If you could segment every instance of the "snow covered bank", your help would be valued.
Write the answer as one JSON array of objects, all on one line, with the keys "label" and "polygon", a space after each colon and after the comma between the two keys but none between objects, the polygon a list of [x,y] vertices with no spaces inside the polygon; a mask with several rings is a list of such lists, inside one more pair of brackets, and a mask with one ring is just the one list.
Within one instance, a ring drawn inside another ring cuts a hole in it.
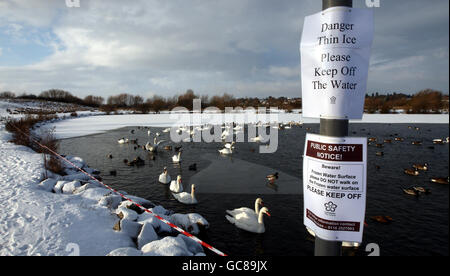
[{"label": "snow covered bank", "polygon": [[[47,124],[46,127],[51,128],[55,127],[55,134],[58,139],[70,138],[101,133],[111,130],[131,126],[171,127],[169,126],[188,124],[190,116],[189,114],[180,114],[179,117],[173,117],[169,114],[147,114],[145,115],[109,115],[90,117],[85,117],[59,121],[55,123]],[[422,123],[445,124],[449,123],[449,114],[381,114],[365,114],[362,120],[352,120],[351,123]],[[286,113],[274,114],[277,118],[278,122],[288,122],[319,123],[319,119],[303,118],[298,114]],[[207,114],[208,117],[211,121],[220,123],[225,116],[231,117],[237,114]],[[264,122],[273,121],[273,117],[263,114],[258,114],[255,121],[260,121]]]},{"label": "snow covered bank", "polygon": [[[5,131],[4,123],[0,123],[0,201],[2,205],[0,215],[0,255],[104,255],[204,255],[202,247],[183,235],[179,234],[147,213],[143,213],[119,196],[68,166],[64,169],[67,175],[61,176],[44,171],[43,156],[26,147],[10,144],[11,134]],[[206,220],[199,220],[197,215],[181,214],[174,214],[160,206],[155,206],[147,200],[131,196],[127,197],[144,206],[152,206],[151,211],[162,216],[176,225],[196,235],[200,229],[198,222],[208,227]],[[70,157],[70,160],[92,174],[96,171],[88,167],[81,158]],[[1,108],[1,114],[10,114]]]}]

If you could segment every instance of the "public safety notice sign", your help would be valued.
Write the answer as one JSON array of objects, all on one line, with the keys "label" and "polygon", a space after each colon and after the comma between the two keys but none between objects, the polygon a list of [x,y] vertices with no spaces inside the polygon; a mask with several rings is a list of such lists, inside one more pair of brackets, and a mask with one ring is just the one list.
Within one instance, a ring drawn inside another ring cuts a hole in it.
[{"label": "public safety notice sign", "polygon": [[367,82],[370,54],[373,37],[373,11],[369,9],[364,9],[341,7],[333,7],[319,13],[306,17],[304,23],[300,46],[301,62],[302,92],[303,108],[302,117],[323,118],[362,119]]},{"label": "public safety notice sign", "polygon": [[306,137],[303,168],[304,204],[304,225],[313,230],[318,237],[325,240],[338,241],[361,242],[362,238],[366,205],[367,139],[351,137],[330,137],[307,133]]}]

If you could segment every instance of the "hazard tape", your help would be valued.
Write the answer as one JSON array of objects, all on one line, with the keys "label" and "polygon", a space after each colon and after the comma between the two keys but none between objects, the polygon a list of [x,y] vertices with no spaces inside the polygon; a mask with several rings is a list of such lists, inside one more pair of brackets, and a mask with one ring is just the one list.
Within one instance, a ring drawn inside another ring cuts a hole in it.
[{"label": "hazard tape", "polygon": [[199,239],[193,235],[187,232],[181,228],[163,218],[156,214],[139,204],[135,202],[118,191],[99,180],[76,165],[64,157],[34,139],[29,135],[23,132],[13,124],[11,124],[14,128],[29,138],[38,145],[43,148],[48,150],[51,153],[69,164],[95,181],[106,187],[106,188],[119,195],[124,199],[132,203],[146,212],[152,215],[164,223],[168,225],[182,234],[188,237],[197,243],[207,248],[218,255],[223,256],[227,256],[226,254]]}]

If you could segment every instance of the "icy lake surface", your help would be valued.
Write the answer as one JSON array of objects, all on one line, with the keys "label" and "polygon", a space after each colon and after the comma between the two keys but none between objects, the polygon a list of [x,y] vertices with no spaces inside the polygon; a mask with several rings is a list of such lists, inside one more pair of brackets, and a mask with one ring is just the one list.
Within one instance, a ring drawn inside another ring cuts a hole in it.
[{"label": "icy lake surface", "polygon": [[[141,149],[134,149],[134,144],[118,145],[117,140],[123,137],[136,138],[141,146],[148,141],[147,129],[139,130],[135,127],[126,127],[86,136],[61,140],[60,151],[66,154],[80,156],[92,167],[100,170],[104,182],[115,188],[150,200],[176,212],[198,212],[210,222],[210,228],[200,238],[230,255],[313,255],[314,243],[303,225],[303,203],[301,191],[302,167],[302,154],[306,132],[319,133],[319,124],[306,124],[301,127],[280,131],[278,150],[272,154],[259,154],[257,143],[238,143],[232,158],[220,156],[217,150],[222,148],[222,143],[166,143],[173,146],[182,145],[183,152],[181,165],[174,165],[171,161],[174,151],[161,150],[154,157]],[[392,124],[362,123],[350,125],[350,135],[360,137],[376,137],[381,144],[384,139],[391,139],[393,143],[384,143],[383,148],[378,148],[373,145],[368,147],[368,192],[366,218],[368,225],[364,230],[364,245],[358,250],[344,250],[345,255],[366,255],[365,244],[378,243],[382,255],[448,255],[449,231],[449,186],[430,183],[430,177],[447,177],[449,168],[449,144],[433,145],[432,139],[449,137],[448,118],[447,114],[447,124]],[[225,219],[225,210],[246,206],[253,208],[256,197],[262,197],[271,214],[270,218],[265,217],[266,232],[260,235],[245,232],[236,228]],[[194,206],[182,205],[173,198],[167,186],[157,183],[158,176],[166,165],[172,178],[182,174],[184,190],[190,190],[190,184],[195,183],[199,204]],[[431,194],[416,198],[403,194],[401,188],[407,188],[412,186],[422,186],[431,189]],[[429,163],[429,172],[423,172],[418,176],[410,176],[403,173],[404,168],[409,168],[415,163]],[[395,220],[390,224],[386,225],[371,221],[370,216],[389,215]],[[131,160],[138,156],[145,160],[145,167],[130,167],[123,163],[124,159]],[[279,171],[279,178],[275,186],[268,185],[265,175]],[[197,171],[190,171],[188,166],[197,163]],[[161,132],[162,128],[150,127],[152,132]],[[396,136],[405,138],[403,142],[393,141]],[[412,145],[411,141],[423,141],[422,145]],[[110,176],[110,170],[117,170],[117,176]],[[375,156],[377,151],[384,151],[384,156]],[[135,125],[140,126],[146,123],[136,120]],[[164,133],[160,138],[169,140],[168,135]],[[114,158],[107,158],[110,153]]]}]

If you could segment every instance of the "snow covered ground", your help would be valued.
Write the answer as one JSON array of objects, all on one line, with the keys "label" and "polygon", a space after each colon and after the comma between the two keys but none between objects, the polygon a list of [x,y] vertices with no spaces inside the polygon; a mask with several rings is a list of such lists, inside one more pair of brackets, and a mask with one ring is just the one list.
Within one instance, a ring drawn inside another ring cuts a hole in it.
[{"label": "snow covered ground", "polygon": [[[137,115],[130,114],[128,115],[109,115],[77,118],[73,119],[60,121],[46,125],[49,128],[55,128],[55,134],[58,139],[70,138],[101,133],[111,130],[131,126],[139,126],[170,127],[176,125],[184,125],[195,124],[195,119],[189,114],[178,114],[174,115],[166,114],[159,114]],[[365,114],[362,120],[351,120],[350,123],[424,123],[449,124],[449,114]],[[319,123],[319,119],[303,118],[298,114],[284,113],[278,114],[261,114],[250,116],[248,121],[253,122],[272,122],[276,120],[281,123],[293,122],[314,123]],[[230,122],[229,118],[241,119],[240,114],[209,114],[203,116],[203,123],[221,123],[225,121]]]},{"label": "snow covered ground", "polygon": [[[43,156],[26,147],[10,144],[11,135],[4,129],[4,124],[0,122],[0,222],[0,255],[142,255],[204,255],[202,247],[183,235],[179,234],[147,213],[138,214],[127,201],[94,181],[88,179],[68,167],[66,168],[67,176],[60,176],[45,172],[43,164]],[[209,226],[199,215],[175,214],[144,199],[127,195],[127,197],[145,206],[153,206],[149,209],[182,228],[189,228],[194,235],[199,231],[198,223]],[[86,171],[94,172],[79,157],[67,157]],[[7,114],[5,107],[11,106],[0,102],[0,114]]]}]

